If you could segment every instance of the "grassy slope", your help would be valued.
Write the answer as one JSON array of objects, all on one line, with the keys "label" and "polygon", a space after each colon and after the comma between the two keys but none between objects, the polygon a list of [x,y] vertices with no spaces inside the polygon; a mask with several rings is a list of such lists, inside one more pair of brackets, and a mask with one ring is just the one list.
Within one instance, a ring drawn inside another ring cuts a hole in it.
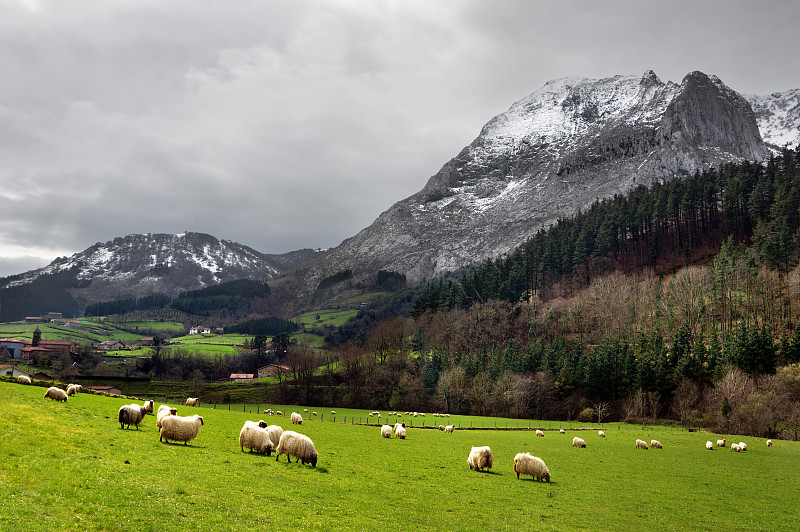
[{"label": "grassy slope", "polygon": [[[187,446],[159,443],[153,415],[147,417],[140,430],[121,430],[116,420],[118,407],[132,400],[81,394],[62,404],[43,399],[43,388],[0,382],[0,438],[6,451],[0,455],[0,530],[263,530],[268,528],[367,529],[399,520],[416,529],[486,530],[491,529],[735,529],[770,530],[798,519],[800,512],[796,505],[800,484],[795,474],[800,452],[800,443],[779,441],[769,450],[760,439],[747,438],[750,450],[739,455],[727,449],[705,450],[704,442],[717,436],[679,431],[641,432],[641,426],[610,427],[604,440],[592,432],[582,432],[588,443],[587,449],[571,448],[572,433],[549,432],[542,439],[527,431],[457,431],[450,435],[436,430],[410,429],[407,441],[380,439],[378,428],[310,420],[295,429],[312,437],[321,456],[317,469],[239,451],[237,437],[243,421],[265,416],[210,408],[179,407],[179,414],[201,413],[206,421],[198,437]],[[546,461],[553,477],[550,484],[515,479],[511,464],[515,453],[528,450]],[[471,445],[491,445],[496,463],[490,473],[470,472],[465,461]],[[648,440],[656,434],[665,446],[664,451],[636,451],[632,443],[638,436]],[[272,417],[269,421],[291,429],[288,419]]]}]

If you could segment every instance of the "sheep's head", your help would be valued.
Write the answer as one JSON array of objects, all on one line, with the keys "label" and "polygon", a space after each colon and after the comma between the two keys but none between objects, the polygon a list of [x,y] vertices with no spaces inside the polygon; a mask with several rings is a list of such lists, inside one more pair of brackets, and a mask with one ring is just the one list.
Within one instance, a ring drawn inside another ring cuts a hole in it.
[{"label": "sheep's head", "polygon": [[317,464],[318,454],[316,451],[313,451],[310,456],[309,462],[311,463],[313,467],[316,467]]},{"label": "sheep's head", "polygon": [[177,408],[173,408],[175,407],[169,409],[170,415],[176,415],[177,413]]},{"label": "sheep's head", "polygon": [[550,482],[550,475],[549,471],[547,471],[543,474],[542,479],[548,482]]},{"label": "sheep's head", "polygon": [[203,419],[203,417],[198,415],[195,415],[196,418],[200,420],[201,426],[204,424]]},{"label": "sheep's head", "polygon": [[261,428],[265,428],[268,426],[267,422],[263,421],[264,420],[259,420],[258,425]]}]

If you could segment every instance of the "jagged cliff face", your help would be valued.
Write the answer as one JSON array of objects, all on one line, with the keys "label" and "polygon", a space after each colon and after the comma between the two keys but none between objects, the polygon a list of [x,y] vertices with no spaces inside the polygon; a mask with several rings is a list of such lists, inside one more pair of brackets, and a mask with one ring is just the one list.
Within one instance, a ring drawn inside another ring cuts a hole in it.
[{"label": "jagged cliff face", "polygon": [[96,244],[70,257],[60,258],[44,268],[26,273],[9,282],[7,286],[29,283],[43,274],[55,274],[68,272],[78,280],[80,287],[71,290],[76,298],[87,303],[144,296],[156,293],[175,296],[180,291],[194,289],[238,279],[268,280],[313,257],[319,253],[312,250],[303,250],[281,255],[266,255],[246,246],[226,240],[219,240],[207,234],[189,232],[180,234],[135,234]]},{"label": "jagged cliff face", "polygon": [[714,77],[693,71],[679,84],[661,82],[651,70],[640,77],[622,76],[598,80],[571,77],[550,82],[486,124],[477,138],[433,176],[420,192],[393,205],[370,226],[303,270],[305,289],[312,289],[322,277],[350,267],[356,280],[380,269],[403,272],[411,282],[422,282],[443,273],[508,252],[532,236],[539,229],[592,204],[596,200],[623,193],[640,184],[648,185],[726,162],[747,159],[761,161],[770,153],[761,138],[755,115],[747,100]]},{"label": "jagged cliff face", "polygon": [[784,92],[777,92],[766,96],[750,95],[745,96],[754,111],[763,140],[772,150],[779,150],[785,147],[794,149],[800,145],[800,88]]}]

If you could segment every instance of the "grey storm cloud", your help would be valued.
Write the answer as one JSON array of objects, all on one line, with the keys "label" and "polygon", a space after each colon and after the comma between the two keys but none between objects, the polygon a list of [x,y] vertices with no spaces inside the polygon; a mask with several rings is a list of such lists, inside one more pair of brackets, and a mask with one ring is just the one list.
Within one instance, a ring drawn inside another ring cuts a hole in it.
[{"label": "grey storm cloud", "polygon": [[692,69],[714,74],[739,92],[763,94],[800,86],[795,60],[795,21],[800,19],[800,3],[770,2],[768,18],[761,3],[740,1],[472,1],[389,0],[295,1],[217,1],[7,0],[0,2],[0,164],[0,276],[22,272],[108,239],[133,233],[202,231],[274,254],[306,247],[332,247],[363,229],[393,203],[421,189],[429,177],[473,139],[488,120],[551,79],[566,76],[603,77],[654,70],[662,79],[678,81]]}]

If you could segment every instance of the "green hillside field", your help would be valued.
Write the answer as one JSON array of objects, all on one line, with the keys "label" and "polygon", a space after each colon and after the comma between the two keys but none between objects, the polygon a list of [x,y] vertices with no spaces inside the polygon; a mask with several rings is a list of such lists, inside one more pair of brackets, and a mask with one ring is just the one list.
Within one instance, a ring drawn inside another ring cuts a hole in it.
[{"label": "green hillside field", "polygon": [[[431,429],[411,428],[405,440],[381,438],[377,425],[363,426],[314,418],[293,426],[287,418],[225,409],[178,406],[179,415],[201,414],[205,420],[198,437],[187,445],[160,443],[154,416],[148,415],[139,429],[121,429],[116,417],[120,406],[135,401],[131,398],[80,394],[61,404],[44,398],[44,388],[1,381],[0,386],[0,437],[5,451],[0,454],[0,529],[9,531],[60,530],[151,531],[305,529],[311,530],[364,529],[393,526],[418,530],[620,530],[772,530],[784,528],[800,519],[800,481],[796,473],[800,457],[800,443],[779,441],[769,449],[762,439],[727,436],[729,442],[745,440],[750,450],[738,454],[725,447],[707,451],[704,443],[721,435],[618,424],[607,427],[607,438],[600,438],[595,430],[547,430],[543,438],[528,430],[457,430],[450,434]],[[261,419],[310,436],[320,454],[317,468],[242,451],[237,442],[243,421]],[[549,484],[516,477],[512,464],[515,453],[527,451],[545,460],[553,477]],[[471,446],[490,445],[495,465],[487,472],[471,471],[466,462]],[[635,439],[660,439],[664,450],[635,450]],[[572,447],[571,442],[576,433],[588,441],[585,450]]]}]

